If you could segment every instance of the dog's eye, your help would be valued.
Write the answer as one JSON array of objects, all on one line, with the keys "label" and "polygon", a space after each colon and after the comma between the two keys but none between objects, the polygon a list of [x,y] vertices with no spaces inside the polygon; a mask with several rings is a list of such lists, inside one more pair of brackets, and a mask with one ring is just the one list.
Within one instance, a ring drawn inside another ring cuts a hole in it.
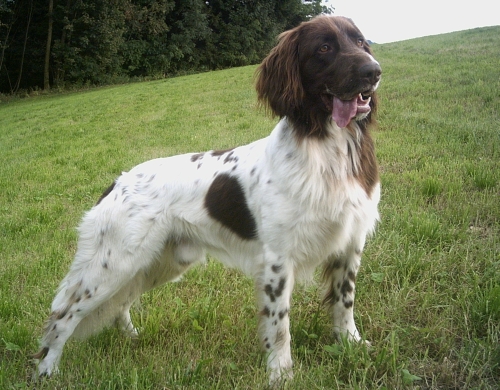
[{"label": "dog's eye", "polygon": [[322,45],[319,49],[320,54],[321,53],[325,53],[331,50],[330,46],[326,44]]},{"label": "dog's eye", "polygon": [[363,38],[358,38],[357,40],[357,44],[359,47],[363,47],[364,46],[364,42],[365,42]]}]

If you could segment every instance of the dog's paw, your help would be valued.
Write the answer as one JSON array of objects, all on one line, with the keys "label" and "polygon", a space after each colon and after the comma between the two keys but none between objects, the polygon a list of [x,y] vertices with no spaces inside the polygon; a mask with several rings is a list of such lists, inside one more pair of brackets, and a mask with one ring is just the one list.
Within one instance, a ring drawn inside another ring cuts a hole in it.
[{"label": "dog's paw", "polygon": [[291,367],[287,368],[281,367],[273,369],[272,368],[269,378],[269,387],[272,389],[277,389],[282,387],[286,381],[293,379],[293,371]]},{"label": "dog's paw", "polygon": [[347,332],[341,331],[343,332],[339,332],[335,330],[334,330],[333,334],[336,340],[341,343],[356,343],[360,345],[366,346],[368,348],[372,347],[372,343],[368,340],[362,338],[357,330],[354,334]]},{"label": "dog's paw", "polygon": [[360,340],[359,343],[360,343],[368,348],[371,348],[372,346],[372,342],[368,340]]},{"label": "dog's paw", "polygon": [[44,361],[41,361],[33,371],[31,379],[33,383],[35,383],[46,378],[50,378],[51,377],[59,372],[59,370],[57,366],[49,366],[45,364],[44,363],[43,365]]},{"label": "dog's paw", "polygon": [[137,328],[133,327],[128,327],[122,330],[123,335],[133,340],[137,340],[139,337],[139,331]]}]

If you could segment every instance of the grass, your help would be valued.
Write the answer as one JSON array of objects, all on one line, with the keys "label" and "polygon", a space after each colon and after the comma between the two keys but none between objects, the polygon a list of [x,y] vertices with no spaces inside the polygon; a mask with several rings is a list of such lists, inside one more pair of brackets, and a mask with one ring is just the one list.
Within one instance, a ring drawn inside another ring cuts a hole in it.
[{"label": "grass", "polygon": [[[381,225],[367,245],[357,285],[356,320],[364,336],[373,342],[372,348],[335,341],[330,332],[330,324],[318,302],[315,284],[295,288],[291,319],[295,380],[286,386],[291,389],[413,388],[426,389],[494,389],[500,386],[500,84],[498,73],[500,50],[500,27],[467,31],[377,46],[373,49],[384,70],[380,93],[379,130],[374,136],[382,174]],[[268,135],[275,122],[256,110],[252,66],[151,82],[97,89],[85,92],[37,97],[0,104],[0,254],[0,389],[32,387],[30,353],[34,352],[56,288],[72,260],[76,243],[76,227],[82,215],[120,172],[148,159],[190,151],[227,148]],[[266,386],[265,362],[258,348],[252,281],[210,259],[207,265],[190,271],[181,282],[164,286],[144,295],[132,316],[143,333],[136,343],[126,339],[112,328],[86,342],[68,342],[61,364],[62,374],[39,383],[36,388],[161,389],[254,389]]]}]

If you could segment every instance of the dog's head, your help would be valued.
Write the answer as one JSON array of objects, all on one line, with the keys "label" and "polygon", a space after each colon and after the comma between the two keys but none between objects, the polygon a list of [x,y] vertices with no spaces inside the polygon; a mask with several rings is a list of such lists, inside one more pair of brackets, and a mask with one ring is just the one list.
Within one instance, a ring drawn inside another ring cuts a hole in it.
[{"label": "dog's head", "polygon": [[281,34],[277,45],[263,61],[257,71],[257,82],[256,87],[259,100],[270,108],[275,115],[288,117],[303,136],[325,136],[325,127],[330,118],[340,127],[347,127],[352,120],[366,124],[372,120],[372,115],[376,107],[376,99],[375,92],[380,82],[381,70],[379,63],[373,58],[370,48],[362,34],[349,18],[320,16]]}]

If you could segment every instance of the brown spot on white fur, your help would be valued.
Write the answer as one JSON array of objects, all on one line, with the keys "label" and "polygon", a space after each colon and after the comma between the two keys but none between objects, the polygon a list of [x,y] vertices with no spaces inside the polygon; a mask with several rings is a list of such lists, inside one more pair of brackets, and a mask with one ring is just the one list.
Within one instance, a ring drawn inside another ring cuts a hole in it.
[{"label": "brown spot on white fur", "polygon": [[32,358],[35,359],[44,359],[47,355],[49,351],[49,349],[48,347],[44,347],[41,349],[36,353],[32,355]]},{"label": "brown spot on white fur", "polygon": [[225,174],[219,174],[213,181],[205,197],[205,206],[208,211],[210,216],[235,233],[241,238],[249,240],[257,238],[257,229],[255,220],[248,207],[244,192],[241,185],[236,177]]},{"label": "brown spot on white fur", "polygon": [[98,200],[96,204],[97,205],[99,205],[103,199],[107,197],[113,190],[116,184],[116,182],[114,182],[106,189]]}]

